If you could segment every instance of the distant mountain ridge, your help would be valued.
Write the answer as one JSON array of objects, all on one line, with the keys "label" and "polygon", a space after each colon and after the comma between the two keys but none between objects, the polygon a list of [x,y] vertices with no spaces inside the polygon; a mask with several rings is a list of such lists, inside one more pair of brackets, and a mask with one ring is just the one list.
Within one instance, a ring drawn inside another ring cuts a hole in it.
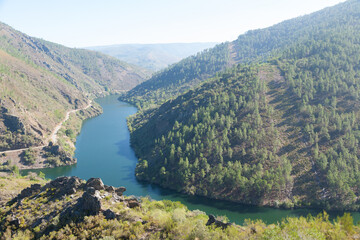
[{"label": "distant mountain ridge", "polygon": [[101,53],[87,50],[69,48],[43,40],[31,37],[16,30],[5,24],[0,23],[0,107],[0,151],[10,149],[36,145],[40,144],[50,133],[56,124],[61,121],[67,110],[86,106],[88,99],[111,92],[119,92],[129,90],[147,78],[150,72]]},{"label": "distant mountain ridge", "polygon": [[87,49],[98,51],[115,57],[126,62],[131,63],[144,68],[148,69],[152,71],[157,71],[166,68],[166,67],[179,61],[184,58],[188,57],[197,53],[205,49],[214,47],[217,43],[209,42],[204,43],[181,43],[137,44],[122,44],[105,46],[101,46],[87,47]]},{"label": "distant mountain ridge", "polygon": [[[142,107],[147,107],[161,104],[170,98],[174,98],[185,91],[190,89],[210,77],[214,77],[216,73],[239,63],[261,62],[266,61],[269,57],[278,55],[284,48],[293,42],[316,37],[310,35],[312,30],[325,29],[339,20],[332,17],[346,10],[348,4],[356,3],[356,0],[351,0],[333,7],[329,7],[317,12],[285,21],[268,28],[249,31],[239,36],[236,40],[219,44],[212,48],[202,52],[194,56],[189,57],[152,76],[149,80],[137,86],[121,98]],[[355,14],[356,9],[354,12],[349,12],[350,16],[343,16],[345,19]],[[323,17],[325,14],[329,20],[327,22]]]}]

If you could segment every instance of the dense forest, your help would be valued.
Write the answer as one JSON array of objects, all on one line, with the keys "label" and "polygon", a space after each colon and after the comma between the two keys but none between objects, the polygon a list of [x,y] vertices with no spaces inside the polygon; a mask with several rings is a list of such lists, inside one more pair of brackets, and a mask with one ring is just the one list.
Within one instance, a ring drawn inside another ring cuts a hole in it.
[{"label": "dense forest", "polygon": [[355,0],[350,0],[336,6],[324,9],[315,13],[285,21],[265,29],[252,30],[239,36],[236,40],[220,44],[213,48],[197,54],[181,61],[156,74],[151,78],[123,95],[121,99],[135,104],[139,107],[144,108],[153,107],[179,95],[195,86],[200,82],[205,81],[207,78],[215,76],[216,72],[220,71],[239,63],[246,63],[266,61],[269,57],[283,53],[282,50],[295,42],[301,42],[311,38],[316,41],[318,32],[324,31],[335,26],[351,26],[353,17],[357,18],[356,16],[359,11],[359,3]]},{"label": "dense forest", "polygon": [[[281,50],[273,51],[266,62],[261,61],[248,64],[241,64],[217,74],[214,78],[207,80],[198,87],[166,102],[157,108],[143,110],[128,120],[135,151],[140,158],[136,173],[138,178],[191,194],[261,205],[284,206],[319,206],[331,209],[358,209],[360,205],[358,201],[360,182],[359,160],[360,154],[358,148],[360,138],[359,111],[359,100],[360,12],[360,1],[349,1],[335,7],[326,9],[314,14],[285,22],[289,29],[296,29],[297,24],[304,24],[302,31],[302,37],[295,41],[289,37],[291,41],[279,39],[277,42],[289,43]],[[269,34],[274,27],[259,31],[258,36]],[[322,19],[310,26],[304,23],[309,19]],[[267,45],[266,39],[260,39],[262,46]],[[256,54],[260,59],[264,55]]]},{"label": "dense forest", "polygon": [[140,108],[145,108],[153,106],[162,102],[166,99],[173,97],[195,86],[207,78],[212,76],[217,72],[222,70],[230,66],[229,45],[228,43],[222,43],[209,50],[206,50],[193,56],[187,58],[177,63],[172,65],[166,69],[155,74],[150,79],[139,85],[132,90],[128,92],[120,98],[126,101],[130,101]]}]

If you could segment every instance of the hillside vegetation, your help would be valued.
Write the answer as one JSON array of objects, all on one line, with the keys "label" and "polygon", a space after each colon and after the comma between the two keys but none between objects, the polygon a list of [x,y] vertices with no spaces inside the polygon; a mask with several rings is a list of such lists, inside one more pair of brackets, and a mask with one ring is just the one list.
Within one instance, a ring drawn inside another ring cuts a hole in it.
[{"label": "hillside vegetation", "polygon": [[[28,36],[11,28],[0,22],[0,132],[0,151],[40,145],[44,142],[54,128],[65,116],[65,111],[85,107],[88,103],[88,98],[93,98],[107,93],[128,90],[145,80],[148,72],[100,53],[78,49],[73,49]],[[89,107],[89,113],[99,111]]]},{"label": "hillside vegetation", "polygon": [[198,210],[190,211],[180,203],[167,200],[155,201],[145,198],[137,199],[133,197],[123,196],[124,187],[116,188],[104,185],[100,179],[90,179],[86,182],[74,177],[62,177],[45,184],[41,182],[31,185],[10,201],[0,211],[0,239],[7,239],[146,239],[280,239],[355,239],[360,233],[359,227],[354,225],[352,217],[346,214],[332,222],[326,213],[313,217],[287,218],[276,224],[267,225],[260,221],[253,222],[248,219],[243,226],[236,225],[215,219]]},{"label": "hillside vegetation", "polygon": [[[359,161],[360,153],[358,149],[360,137],[359,110],[360,77],[359,73],[360,35],[360,1],[349,1],[345,3],[302,18],[288,21],[284,23],[295,28],[299,24],[304,24],[304,28],[295,31],[303,31],[302,37],[289,43],[282,52],[276,51],[272,53],[273,58],[265,63],[240,64],[221,73],[197,87],[153,109],[141,111],[136,115],[129,119],[132,143],[140,159],[135,172],[138,178],[191,194],[203,195],[209,197],[253,204],[290,207],[295,206],[312,206],[333,209],[359,209],[360,183]],[[322,19],[309,27],[304,23],[304,19]],[[259,32],[266,35],[273,27]],[[269,42],[260,40],[261,46],[265,46]]]},{"label": "hillside vegetation", "polygon": [[214,47],[216,43],[169,43],[163,44],[124,44],[104,46],[88,47],[87,49],[98,51],[108,55],[113,56],[123,61],[134,64],[141,67],[145,68],[151,71],[158,71],[163,69],[170,65],[175,63],[179,61],[184,58],[188,57],[208,48]]},{"label": "hillside vegetation", "polygon": [[185,59],[154,75],[147,81],[139,85],[124,95],[121,99],[131,102],[142,108],[153,107],[162,103],[170,98],[174,98],[185,91],[192,88],[208,78],[214,76],[216,72],[220,71],[240,63],[262,62],[267,60],[267,58],[281,53],[283,49],[296,42],[300,42],[311,39],[316,42],[318,33],[334,26],[351,26],[353,19],[358,11],[358,2],[355,0],[351,0],[342,4],[308,15],[285,21],[265,29],[252,30],[238,37],[235,41],[223,43],[196,55]]}]

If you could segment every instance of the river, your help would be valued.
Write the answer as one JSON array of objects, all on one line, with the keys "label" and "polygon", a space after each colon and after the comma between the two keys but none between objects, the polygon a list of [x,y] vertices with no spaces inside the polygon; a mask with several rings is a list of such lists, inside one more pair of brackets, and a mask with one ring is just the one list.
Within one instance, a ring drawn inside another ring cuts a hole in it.
[{"label": "river", "polygon": [[[230,221],[242,224],[245,219],[261,219],[267,223],[272,223],[277,222],[288,216],[306,216],[309,214],[316,215],[322,210],[302,209],[286,210],[252,206],[216,200],[207,199],[202,197],[184,195],[150,184],[140,182],[136,180],[134,173],[137,159],[130,145],[130,137],[126,122],[126,118],[130,115],[136,113],[137,109],[131,105],[117,100],[118,96],[113,95],[95,100],[103,107],[103,114],[91,119],[84,121],[81,132],[77,138],[75,156],[77,159],[77,164],[72,166],[68,166],[49,169],[29,170],[33,172],[43,172],[47,178],[53,179],[60,176],[77,176],[83,179],[88,179],[92,177],[100,177],[106,185],[125,186],[127,190],[124,195],[148,196],[156,200],[166,199],[175,201],[179,201],[192,210],[198,209],[207,213],[221,216],[225,215]],[[353,213],[354,221],[360,221],[360,213]],[[329,213],[332,218],[343,213]],[[22,174],[26,174],[29,171],[23,171]]]}]

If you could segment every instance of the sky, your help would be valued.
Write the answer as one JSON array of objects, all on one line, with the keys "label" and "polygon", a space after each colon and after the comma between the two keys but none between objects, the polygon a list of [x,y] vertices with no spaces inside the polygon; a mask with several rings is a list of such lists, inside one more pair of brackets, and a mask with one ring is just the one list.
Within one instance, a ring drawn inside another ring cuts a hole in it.
[{"label": "sky", "polygon": [[5,23],[16,29],[29,35],[72,47],[81,47],[133,43],[165,43],[198,42],[221,42],[234,40],[241,34],[249,30],[267,27],[288,19],[304,15],[344,1],[345,0],[0,0],[0,21]]}]

